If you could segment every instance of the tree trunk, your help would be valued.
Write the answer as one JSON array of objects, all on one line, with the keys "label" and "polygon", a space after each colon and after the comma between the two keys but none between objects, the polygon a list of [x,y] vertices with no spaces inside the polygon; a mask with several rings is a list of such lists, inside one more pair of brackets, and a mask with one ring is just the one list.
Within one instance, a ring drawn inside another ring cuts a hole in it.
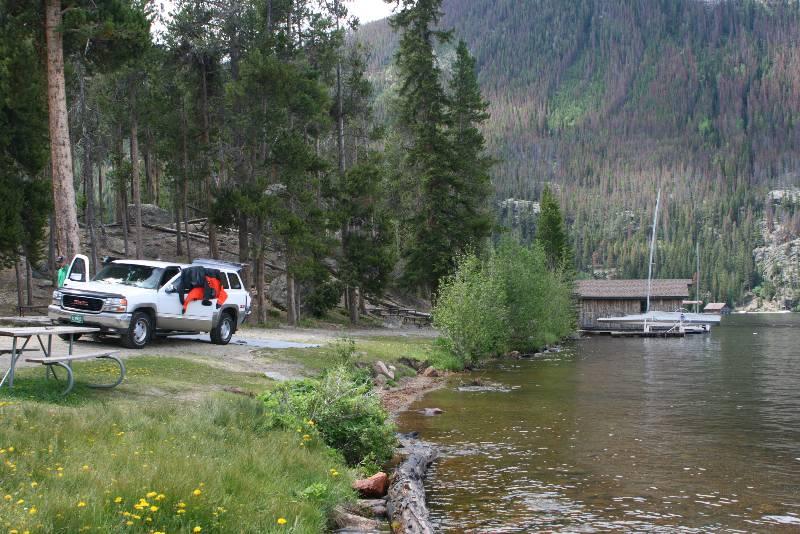
[{"label": "tree trunk", "polygon": [[287,292],[286,298],[287,320],[290,326],[297,326],[298,318],[296,301],[295,280],[294,276],[291,272],[287,254],[286,288]]},{"label": "tree trunk", "polygon": [[55,268],[56,264],[55,235],[55,226],[54,217],[51,213],[49,217],[48,256],[48,269],[53,287],[56,287],[57,283],[57,271]]},{"label": "tree trunk", "polygon": [[359,288],[358,291],[358,310],[360,314],[366,315],[367,313],[366,307],[366,303],[363,292],[361,288]]},{"label": "tree trunk", "polygon": [[122,227],[123,237],[124,254],[127,258],[129,254],[128,233],[127,193],[127,185],[125,177],[121,174],[123,158],[123,135],[121,125],[117,124],[115,127],[113,149],[113,159],[115,175],[114,185],[116,190],[116,218]]},{"label": "tree trunk", "polygon": [[182,143],[183,161],[182,200],[185,234],[185,239],[188,262],[192,262],[191,244],[190,240],[189,231],[188,198],[188,186],[189,160],[188,156],[187,123],[187,119],[184,104],[182,116]]},{"label": "tree trunk", "polygon": [[122,211],[122,226],[123,234],[124,254],[127,258],[129,255],[129,235],[128,204],[127,190],[126,181],[123,179],[118,180],[120,190],[119,191],[120,201],[123,208]]},{"label": "tree trunk", "polygon": [[85,218],[90,250],[90,272],[98,272],[98,258],[95,225],[95,200],[92,155],[92,141],[88,129],[89,116],[86,101],[86,84],[85,69],[83,64],[79,64],[80,113],[81,117],[81,135],[83,143],[82,173],[84,183],[86,203],[85,212]]},{"label": "tree trunk", "polygon": [[437,451],[428,445],[406,438],[400,438],[403,449],[400,454],[406,456],[405,460],[398,466],[388,492],[388,501],[387,510],[392,524],[396,532],[423,534],[431,534],[435,531],[430,520],[425,498],[424,480],[428,466],[433,462],[437,455]]},{"label": "tree trunk", "polygon": [[21,311],[21,307],[24,305],[23,296],[23,286],[24,282],[23,278],[23,274],[20,268],[20,262],[23,258],[19,257],[14,261],[14,266],[17,289],[17,303],[18,311]]},{"label": "tree trunk", "polygon": [[219,250],[217,240],[217,231],[216,226],[211,220],[211,216],[213,193],[210,158],[210,127],[209,122],[208,99],[207,66],[205,60],[203,60],[202,73],[202,89],[201,96],[203,127],[202,137],[203,136],[205,168],[205,198],[206,212],[209,219],[208,223],[209,245],[209,251],[213,259],[219,259]]},{"label": "tree trunk", "polygon": [[97,211],[96,209],[97,214],[96,218],[99,222],[102,227],[104,219],[104,209],[103,186],[103,171],[102,162],[99,162],[97,166],[98,176],[98,190]]},{"label": "tree trunk", "polygon": [[249,240],[249,221],[247,215],[240,213],[239,218],[238,230],[239,252],[239,262],[247,265],[242,269],[241,273],[245,287],[250,287],[250,273],[251,269],[250,262],[250,253],[249,249],[250,245]]},{"label": "tree trunk", "polygon": [[26,304],[30,307],[33,303],[32,273],[31,265],[26,256],[25,261],[25,268],[26,298]]},{"label": "tree trunk", "polygon": [[138,130],[138,117],[136,107],[136,94],[134,89],[131,95],[131,120],[130,143],[130,151],[132,178],[132,199],[134,204],[135,224],[136,259],[141,259],[143,255],[141,203],[141,186],[139,172]]},{"label": "tree trunk", "polygon": [[351,324],[356,325],[358,324],[359,318],[358,297],[357,296],[356,289],[352,286],[347,286],[347,302],[350,320]]},{"label": "tree trunk", "polygon": [[80,251],[80,244],[74,183],[65,89],[63,47],[61,28],[62,23],[61,0],[45,0],[45,33],[47,48],[47,71],[50,145],[51,149],[51,160],[56,238],[55,242],[57,254],[70,258]]},{"label": "tree trunk", "polygon": [[182,238],[180,220],[180,206],[179,187],[176,180],[174,184],[173,203],[173,208],[176,233],[176,255],[179,257],[183,255]]},{"label": "tree trunk", "polygon": [[256,227],[254,230],[254,240],[257,247],[253,269],[253,276],[255,280],[257,317],[259,324],[265,323],[267,318],[266,301],[265,295],[264,256],[265,248],[263,226],[263,221],[261,217],[256,217]]}]

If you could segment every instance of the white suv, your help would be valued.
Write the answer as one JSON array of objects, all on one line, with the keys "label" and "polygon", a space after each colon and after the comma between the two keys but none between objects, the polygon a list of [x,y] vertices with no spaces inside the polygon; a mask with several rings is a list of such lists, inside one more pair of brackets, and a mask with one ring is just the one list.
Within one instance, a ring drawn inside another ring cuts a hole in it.
[{"label": "white suv", "polygon": [[[48,315],[54,322],[86,325],[100,328],[102,334],[119,335],[124,346],[131,348],[142,348],[156,335],[167,335],[208,332],[213,343],[225,345],[250,313],[252,299],[244,287],[239,275],[242,265],[214,260],[196,260],[191,265],[157,261],[131,260],[115,260],[105,265],[90,282],[88,257],[78,254],[70,265],[64,285],[53,293],[53,301],[48,310]],[[181,291],[181,272],[190,267],[201,267],[215,273],[228,298],[221,305],[215,296],[210,300],[191,300],[185,307],[179,295]]]}]

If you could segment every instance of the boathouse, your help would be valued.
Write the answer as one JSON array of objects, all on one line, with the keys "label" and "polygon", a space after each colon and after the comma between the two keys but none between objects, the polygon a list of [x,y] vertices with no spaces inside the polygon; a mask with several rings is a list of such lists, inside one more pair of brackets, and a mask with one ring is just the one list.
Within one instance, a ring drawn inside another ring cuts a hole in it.
[{"label": "boathouse", "polygon": [[708,303],[704,308],[704,313],[710,314],[727,315],[731,313],[730,307],[725,303]]},{"label": "boathouse", "polygon": [[[598,323],[597,319],[603,317],[612,317],[644,313],[647,309],[648,279],[622,279],[620,280],[580,280],[576,282],[576,293],[578,306],[579,328],[586,330],[617,330],[631,327],[618,324]],[[691,279],[660,279],[651,281],[650,300],[650,311],[675,311],[680,309],[683,302],[690,294]]]}]

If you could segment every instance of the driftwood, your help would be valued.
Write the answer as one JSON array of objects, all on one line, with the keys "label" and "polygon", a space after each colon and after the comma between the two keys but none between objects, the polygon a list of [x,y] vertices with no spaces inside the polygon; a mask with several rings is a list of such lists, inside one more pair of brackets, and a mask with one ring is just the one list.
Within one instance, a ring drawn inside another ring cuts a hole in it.
[{"label": "driftwood", "polygon": [[408,534],[432,534],[434,529],[430,521],[425,498],[425,492],[423,483],[428,466],[433,462],[437,455],[437,450],[431,446],[409,437],[400,437],[402,448],[399,452],[406,457],[398,467],[396,471],[388,492],[388,500],[387,509],[393,531]]},{"label": "driftwood", "polygon": [[[177,234],[177,231],[174,229],[162,226],[149,224],[142,224],[143,227],[150,229],[173,234]],[[209,237],[207,235],[194,232],[190,232],[187,234],[191,237],[196,239],[208,241]],[[181,229],[181,235],[186,235],[185,231]]]}]

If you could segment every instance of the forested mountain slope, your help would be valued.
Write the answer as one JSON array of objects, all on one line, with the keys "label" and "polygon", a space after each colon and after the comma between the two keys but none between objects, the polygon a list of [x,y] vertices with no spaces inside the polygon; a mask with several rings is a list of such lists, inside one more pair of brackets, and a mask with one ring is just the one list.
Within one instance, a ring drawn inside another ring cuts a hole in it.
[{"label": "forested mountain slope", "polygon": [[[800,4],[794,0],[611,0],[444,0],[443,28],[453,28],[476,56],[484,94],[490,102],[491,118],[485,132],[493,155],[499,160],[493,172],[498,201],[509,197],[536,200],[544,183],[556,183],[572,229],[578,269],[586,273],[609,270],[621,276],[646,276],[648,228],[658,186],[666,200],[660,225],[657,276],[691,276],[694,271],[695,241],[700,242],[702,286],[710,292],[706,297],[734,302],[762,281],[751,252],[761,244],[764,199],[770,187],[796,185],[800,179]],[[391,63],[396,41],[385,20],[361,27],[358,37],[372,46],[371,73],[379,88],[378,107],[390,105],[394,77]],[[453,56],[451,45],[439,50],[445,67]]]}]

